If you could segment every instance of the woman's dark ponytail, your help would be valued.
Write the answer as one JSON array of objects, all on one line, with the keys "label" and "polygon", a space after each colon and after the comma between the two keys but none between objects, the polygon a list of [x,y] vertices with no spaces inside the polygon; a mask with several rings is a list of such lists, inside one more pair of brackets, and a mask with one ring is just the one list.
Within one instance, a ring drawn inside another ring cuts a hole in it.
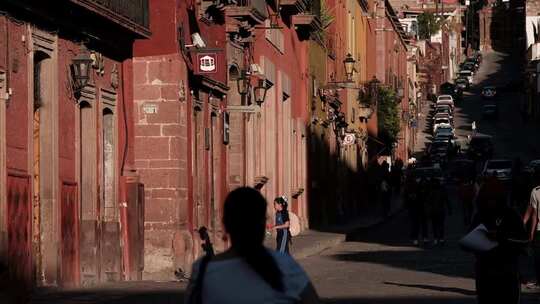
[{"label": "woman's dark ponytail", "polygon": [[227,197],[224,204],[223,222],[226,230],[229,234],[232,242],[232,247],[243,260],[266,282],[275,290],[280,292],[284,292],[284,285],[281,271],[273,257],[263,245],[265,234],[267,201],[264,198],[257,190],[247,187],[242,187],[232,191]]}]

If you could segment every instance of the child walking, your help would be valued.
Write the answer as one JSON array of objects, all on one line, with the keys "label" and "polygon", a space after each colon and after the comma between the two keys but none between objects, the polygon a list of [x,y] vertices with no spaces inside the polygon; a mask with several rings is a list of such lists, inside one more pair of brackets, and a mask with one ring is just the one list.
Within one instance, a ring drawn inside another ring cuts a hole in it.
[{"label": "child walking", "polygon": [[291,235],[289,230],[290,224],[290,220],[288,211],[287,207],[288,207],[287,199],[285,196],[281,196],[274,199],[275,217],[275,226],[272,228],[275,229],[277,233],[276,242],[276,251],[283,253],[289,253],[289,244],[291,241]]}]

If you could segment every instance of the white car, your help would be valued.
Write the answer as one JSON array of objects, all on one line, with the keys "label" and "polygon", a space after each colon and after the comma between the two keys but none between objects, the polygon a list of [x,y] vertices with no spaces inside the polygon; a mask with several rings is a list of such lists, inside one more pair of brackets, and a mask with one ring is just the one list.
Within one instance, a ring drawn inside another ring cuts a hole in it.
[{"label": "white car", "polygon": [[449,100],[453,102],[453,97],[450,95],[439,95],[437,98],[437,102],[445,100]]},{"label": "white car", "polygon": [[439,118],[434,121],[433,130],[434,135],[439,127],[444,127],[451,126],[450,120],[447,118]]},{"label": "white car", "polygon": [[439,107],[437,106],[442,106],[446,105],[450,107],[453,111],[454,107],[454,102],[451,100],[450,100],[444,99],[446,100],[441,100],[437,101],[436,106]]},{"label": "white car", "polygon": [[463,77],[468,79],[469,83],[472,84],[473,82],[473,78],[474,72],[470,70],[462,70],[458,73],[459,77]]},{"label": "white car", "polygon": [[435,121],[437,121],[439,119],[445,119],[449,120],[450,123],[453,124],[453,118],[447,113],[440,112],[435,114],[432,119],[435,125]]},{"label": "white car", "polygon": [[512,173],[513,163],[511,160],[499,159],[494,160],[490,160],[486,161],[482,174],[484,177],[493,176],[502,181],[509,181],[512,177]]}]

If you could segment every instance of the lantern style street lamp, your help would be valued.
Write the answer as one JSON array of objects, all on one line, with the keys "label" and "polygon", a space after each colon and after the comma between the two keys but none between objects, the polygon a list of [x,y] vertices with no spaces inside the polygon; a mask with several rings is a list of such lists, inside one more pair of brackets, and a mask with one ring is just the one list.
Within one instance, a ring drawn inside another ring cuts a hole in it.
[{"label": "lantern style street lamp", "polygon": [[267,84],[266,86],[266,81],[262,79],[260,79],[256,87],[254,87],[254,92],[255,102],[260,106],[264,103],[266,96],[268,88]]},{"label": "lantern style street lamp", "polygon": [[93,61],[88,51],[84,45],[82,45],[79,54],[75,56],[72,60],[71,69],[72,74],[75,88],[73,88],[77,91],[79,91],[86,86],[90,78],[91,65]]},{"label": "lantern style street lamp", "polygon": [[236,79],[237,83],[237,89],[239,94],[244,96],[248,94],[250,88],[250,84],[248,75],[247,75],[246,71],[242,71],[240,76]]},{"label": "lantern style street lamp", "polygon": [[349,52],[343,62],[344,63],[346,78],[348,82],[352,82],[353,73],[355,72],[355,67],[356,61],[350,53]]}]

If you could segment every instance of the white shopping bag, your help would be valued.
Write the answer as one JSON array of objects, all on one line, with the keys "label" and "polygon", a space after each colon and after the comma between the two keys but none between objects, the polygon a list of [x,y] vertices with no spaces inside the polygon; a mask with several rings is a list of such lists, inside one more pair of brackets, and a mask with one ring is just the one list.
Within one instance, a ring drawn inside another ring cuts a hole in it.
[{"label": "white shopping bag", "polygon": [[459,244],[463,249],[477,253],[490,251],[491,250],[498,246],[498,242],[489,239],[488,234],[488,230],[482,223],[473,230],[462,238],[459,242]]}]

